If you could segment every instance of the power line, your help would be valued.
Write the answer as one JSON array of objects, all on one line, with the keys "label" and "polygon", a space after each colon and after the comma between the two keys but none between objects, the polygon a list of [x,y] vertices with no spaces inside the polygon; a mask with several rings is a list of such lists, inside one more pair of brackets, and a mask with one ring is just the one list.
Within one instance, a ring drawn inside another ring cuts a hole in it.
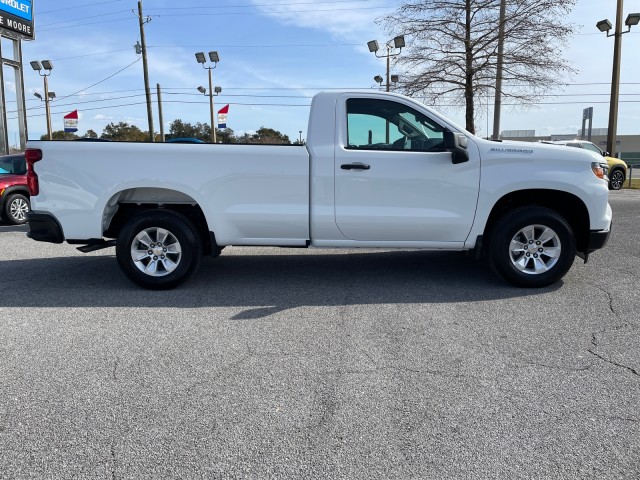
[{"label": "power line", "polygon": [[87,57],[92,56],[96,56],[109,54],[119,52],[125,51],[129,51],[132,49],[130,48],[125,48],[127,49],[122,49],[100,52],[90,53],[86,54],[67,57],[55,58],[52,60],[59,61],[71,59]]},{"label": "power line", "polygon": [[122,0],[106,0],[108,1],[95,2],[97,3],[83,4],[79,5],[70,7],[60,8],[44,11],[37,11],[38,15],[40,15],[68,10],[75,10],[92,6],[106,4],[114,3],[124,1]]},{"label": "power line", "polygon": [[[236,106],[259,106],[282,107],[310,107],[310,104],[286,104],[264,103],[254,103],[232,102],[224,102]],[[133,103],[128,103],[109,106],[108,108],[115,108],[140,105],[146,105],[146,102],[131,102]],[[198,104],[202,102],[176,101],[166,101],[162,103]],[[84,111],[103,110],[108,107],[101,106],[103,107],[86,108],[81,110]],[[65,109],[58,112],[52,112],[52,115],[60,115],[68,113]],[[46,116],[46,113],[40,113],[29,115],[32,117]],[[6,113],[17,113],[15,111]],[[16,116],[12,119],[18,118]]]},{"label": "power line", "polygon": [[[272,14],[312,13],[323,12],[330,12],[349,11],[390,9],[394,7],[384,6],[377,6],[375,7],[358,7],[348,8],[293,10],[269,11],[243,12],[197,13],[179,14],[171,14],[170,18],[178,17],[226,16],[249,15]],[[128,17],[92,22],[84,22],[80,24],[61,26],[55,26],[56,30],[71,28],[75,28],[104,23],[111,23],[130,19]],[[53,25],[57,25],[61,23],[69,23],[82,20],[88,18],[94,18],[97,16],[91,16],[87,17],[82,17],[62,22],[47,24],[40,27],[40,32],[54,30]],[[157,17],[161,17],[161,15],[154,15]]]},{"label": "power line", "polygon": [[91,88],[115,76],[133,65],[139,61],[140,61],[140,58],[137,58],[136,60],[113,74],[93,84],[69,95],[67,95],[60,98],[64,99],[75,95],[83,91]]},{"label": "power line", "polygon": [[[199,10],[208,9],[241,8],[270,7],[277,7],[299,5],[310,5],[329,4],[350,3],[367,2],[370,0],[321,0],[323,1],[307,2],[272,3],[268,4],[250,4],[240,5],[236,4],[232,5],[203,6],[183,7],[159,7],[147,9],[152,11],[159,10],[167,10],[171,11],[176,10],[191,10],[195,9]],[[391,8],[390,6],[385,8]]]},{"label": "power line", "polygon": [[[365,46],[361,43],[327,43],[323,44],[279,44],[245,45],[217,45],[217,49],[226,48],[232,49],[237,48],[285,48],[298,47],[302,48],[311,47],[324,47],[347,46]],[[198,48],[202,45],[150,45],[149,48]]]}]

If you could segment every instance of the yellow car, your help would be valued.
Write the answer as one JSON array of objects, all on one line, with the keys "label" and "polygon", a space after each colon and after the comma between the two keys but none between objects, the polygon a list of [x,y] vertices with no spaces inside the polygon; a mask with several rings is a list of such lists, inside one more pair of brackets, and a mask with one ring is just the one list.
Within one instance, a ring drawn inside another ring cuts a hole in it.
[{"label": "yellow car", "polygon": [[554,141],[550,143],[586,149],[597,153],[601,155],[606,159],[608,166],[609,188],[613,190],[617,190],[621,189],[627,177],[627,172],[628,166],[623,160],[608,156],[608,152],[605,152],[592,142],[581,140],[568,140],[566,141]]}]

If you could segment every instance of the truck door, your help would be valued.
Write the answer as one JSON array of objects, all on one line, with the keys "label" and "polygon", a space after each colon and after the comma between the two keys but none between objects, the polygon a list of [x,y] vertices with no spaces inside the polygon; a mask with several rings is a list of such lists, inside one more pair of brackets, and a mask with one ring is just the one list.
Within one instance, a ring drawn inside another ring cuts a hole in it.
[{"label": "truck door", "polygon": [[476,147],[470,143],[468,162],[452,164],[452,154],[443,148],[443,133],[445,129],[426,114],[411,107],[409,101],[368,98],[345,98],[337,104],[346,114],[346,124],[342,126],[335,152],[335,221],[344,236],[353,240],[374,241],[465,242],[472,225],[477,202],[480,177],[480,158]]}]

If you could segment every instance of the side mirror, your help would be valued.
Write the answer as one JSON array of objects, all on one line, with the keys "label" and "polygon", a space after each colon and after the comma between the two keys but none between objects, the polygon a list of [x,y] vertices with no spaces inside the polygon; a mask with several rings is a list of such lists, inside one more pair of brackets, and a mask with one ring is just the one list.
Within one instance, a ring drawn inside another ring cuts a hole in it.
[{"label": "side mirror", "polygon": [[605,157],[610,155],[610,153],[605,151],[606,152],[604,152],[601,154]]},{"label": "side mirror", "polygon": [[468,144],[467,137],[462,134],[453,132],[448,129],[443,132],[444,150],[452,152],[452,163],[455,164],[463,163],[469,161],[469,155],[467,149]]}]

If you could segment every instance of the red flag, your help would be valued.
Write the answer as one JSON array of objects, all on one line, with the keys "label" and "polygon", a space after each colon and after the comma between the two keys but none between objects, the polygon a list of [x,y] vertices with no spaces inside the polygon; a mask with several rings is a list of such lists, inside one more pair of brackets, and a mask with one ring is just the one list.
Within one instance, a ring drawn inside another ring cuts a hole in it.
[{"label": "red flag", "polygon": [[221,129],[226,129],[226,124],[227,116],[229,108],[229,105],[226,105],[218,111],[218,128]]},{"label": "red flag", "polygon": [[78,112],[79,111],[75,110],[64,116],[64,132],[75,132],[79,129],[77,128],[78,122]]}]

